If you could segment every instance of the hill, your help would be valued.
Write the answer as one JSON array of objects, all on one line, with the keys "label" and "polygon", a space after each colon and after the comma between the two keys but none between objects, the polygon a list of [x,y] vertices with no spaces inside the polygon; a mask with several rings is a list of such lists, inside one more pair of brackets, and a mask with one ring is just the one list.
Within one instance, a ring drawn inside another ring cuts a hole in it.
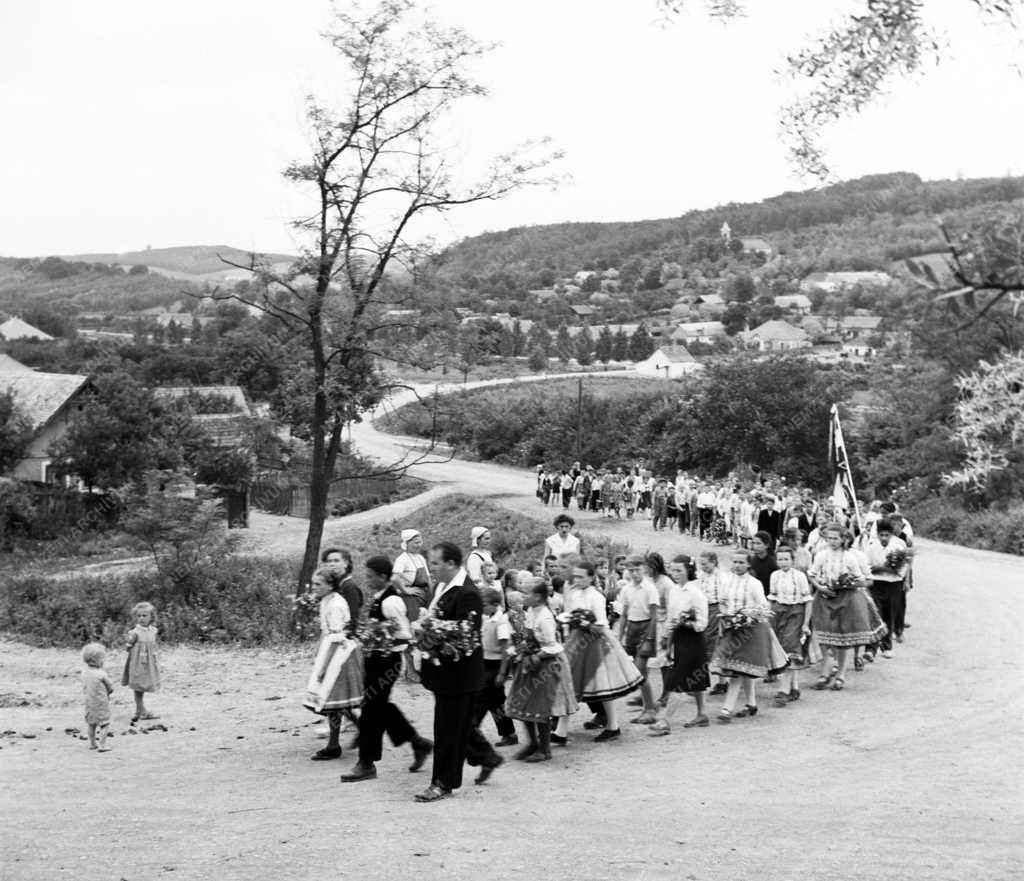
[{"label": "hill", "polygon": [[[212,246],[195,245],[164,248],[150,248],[140,251],[117,253],[103,253],[76,255],[65,255],[60,258],[69,262],[101,263],[128,268],[134,265],[145,265],[152,271],[172,278],[195,279],[203,281],[221,281],[248,278],[248,273],[225,265],[223,258],[235,263],[247,263],[249,252],[225,245]],[[271,253],[263,255],[274,264],[288,264],[295,258],[289,255]]]},{"label": "hill", "polygon": [[670,261],[693,264],[695,256],[714,256],[714,245],[720,242],[722,223],[729,223],[733,237],[765,236],[775,253],[784,254],[803,274],[815,270],[852,270],[889,268],[892,262],[944,248],[934,217],[940,214],[955,226],[969,223],[1024,197],[1024,177],[923,181],[916,174],[900,172],[871,176],[806,191],[788,192],[757,202],[728,204],[712,209],[687,212],[679,217],[631,222],[571,223],[522,227],[470,237],[444,250],[434,262],[440,278],[457,284],[515,290],[550,287],[555,277],[583,270],[618,269],[624,275],[642,275],[649,264]]}]

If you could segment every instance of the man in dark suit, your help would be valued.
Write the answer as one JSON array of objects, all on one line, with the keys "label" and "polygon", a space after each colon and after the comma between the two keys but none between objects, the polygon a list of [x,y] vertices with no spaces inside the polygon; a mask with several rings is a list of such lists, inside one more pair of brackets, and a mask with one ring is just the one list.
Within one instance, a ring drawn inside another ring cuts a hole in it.
[{"label": "man in dark suit", "polygon": [[[422,684],[435,695],[432,783],[426,790],[414,797],[419,802],[436,801],[447,797],[462,784],[463,763],[482,768],[475,782],[483,784],[503,761],[473,723],[476,696],[482,684],[484,669],[482,649],[478,646],[472,654],[453,661],[445,660],[439,665],[424,663],[421,670]],[[456,545],[443,541],[430,549],[428,564],[438,583],[430,608],[430,613],[444,620],[472,620],[474,627],[479,630],[482,616],[482,601],[478,590],[462,566],[462,552]]]}]

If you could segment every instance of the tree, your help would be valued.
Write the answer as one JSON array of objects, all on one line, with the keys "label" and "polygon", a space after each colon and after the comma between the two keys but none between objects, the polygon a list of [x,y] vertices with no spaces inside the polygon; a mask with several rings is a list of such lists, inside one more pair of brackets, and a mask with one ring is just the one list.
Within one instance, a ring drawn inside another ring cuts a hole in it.
[{"label": "tree", "polygon": [[593,362],[594,358],[594,341],[589,326],[584,325],[581,330],[577,335],[574,342],[574,354],[577,361],[581,366],[587,366]]},{"label": "tree", "polygon": [[148,275],[149,273],[149,268],[143,264],[135,264],[130,267],[129,271],[129,275],[135,276]]},{"label": "tree", "polygon": [[616,361],[624,361],[629,359],[629,338],[624,329],[620,326],[613,336],[612,345],[612,359]]},{"label": "tree", "polygon": [[511,331],[503,326],[499,336],[498,349],[498,354],[504,358],[509,358],[515,355],[515,343]]},{"label": "tree", "polygon": [[1007,485],[1003,497],[1019,497],[1024,489],[1024,351],[1006,355],[992,363],[981,362],[975,372],[959,377],[956,384],[959,394],[955,407],[954,437],[964,451],[964,465],[946,476],[946,483],[976,491],[985,491],[998,476]]},{"label": "tree", "polygon": [[[888,85],[896,78],[910,76],[941,57],[944,47],[927,20],[927,9],[937,2],[924,0],[861,0],[862,6],[810,46],[786,57],[790,77],[804,80],[807,87],[793,89],[798,96],[781,112],[782,132],[791,155],[798,167],[821,178],[829,176],[829,170],[820,141],[828,124],[859,113],[885,93]],[[1015,27],[1022,8],[1019,0],[972,0],[971,6],[992,24]],[[744,0],[704,0],[711,16],[728,20],[744,14]],[[657,4],[667,16],[678,16],[688,4],[685,0],[657,0]]]},{"label": "tree", "polygon": [[284,274],[254,254],[243,267],[252,272],[254,282],[248,292],[230,291],[219,296],[259,308],[279,321],[302,347],[290,383],[289,417],[311,441],[312,453],[309,527],[298,582],[303,590],[317,563],[330,489],[346,423],[357,419],[389,390],[375,365],[377,335],[386,328],[387,270],[395,263],[411,268],[419,263],[420,251],[407,240],[419,219],[471,203],[497,199],[529,184],[543,182],[540,173],[557,154],[511,153],[496,158],[480,181],[466,183],[456,178],[456,167],[441,145],[448,130],[443,125],[446,114],[458,101],[486,94],[468,71],[488,50],[460,29],[440,27],[416,14],[412,0],[386,0],[369,12],[337,10],[335,24],[326,36],[348,69],[347,94],[338,110],[309,99],[307,113],[313,155],[289,165],[284,176],[310,194],[309,210],[294,225],[304,242],[299,259]]},{"label": "tree", "polygon": [[519,357],[523,355],[526,348],[526,335],[523,333],[520,321],[517,320],[513,322],[511,333],[512,345],[512,356]]},{"label": "tree", "polygon": [[23,452],[31,437],[32,431],[23,413],[14,400],[13,394],[8,390],[0,391],[0,473],[5,473],[11,470],[21,458]]},{"label": "tree", "polygon": [[600,331],[594,347],[594,353],[596,360],[607,366],[612,359],[613,345],[613,338],[609,326],[605,324]]},{"label": "tree", "polygon": [[656,346],[651,336],[648,332],[645,326],[641,323],[634,332],[629,341],[628,354],[629,359],[637,362],[647,359],[655,350]]},{"label": "tree", "polygon": [[548,361],[547,356],[542,349],[538,347],[533,347],[530,351],[528,359],[528,366],[531,371],[536,373],[545,370],[548,365]]},{"label": "tree", "polygon": [[152,392],[127,373],[114,372],[100,375],[94,380],[95,392],[73,417],[66,434],[51,447],[49,453],[54,459],[56,474],[77,476],[88,488],[113,489],[129,484],[139,484],[147,470],[154,468],[171,469],[191,464],[203,443],[202,433],[193,422],[190,413],[162,407],[156,400]]},{"label": "tree", "polygon": [[662,284],[661,277],[661,265],[652,265],[643,273],[643,287],[647,290],[656,290],[660,288]]},{"label": "tree", "polygon": [[735,302],[729,304],[722,315],[721,320],[727,335],[733,336],[747,328],[750,311],[750,306],[745,303]]},{"label": "tree", "polygon": [[551,352],[553,344],[549,333],[539,322],[535,321],[530,328],[527,334],[526,341],[527,348],[531,351],[538,349],[546,356]]},{"label": "tree", "polygon": [[725,295],[725,299],[731,302],[742,303],[748,303],[752,301],[756,294],[756,287],[755,283],[749,274],[743,273],[733,277],[726,286]]},{"label": "tree", "polygon": [[586,277],[586,278],[581,285],[581,291],[586,294],[594,293],[600,290],[601,282],[600,275],[596,272]]},{"label": "tree", "polygon": [[35,506],[27,484],[12,478],[0,477],[0,553],[11,553],[14,549],[14,537],[17,526],[29,523],[36,512]]},{"label": "tree", "polygon": [[567,364],[573,355],[573,343],[569,333],[567,325],[563,322],[559,327],[556,334],[555,348],[555,352],[558,358],[563,364]]}]

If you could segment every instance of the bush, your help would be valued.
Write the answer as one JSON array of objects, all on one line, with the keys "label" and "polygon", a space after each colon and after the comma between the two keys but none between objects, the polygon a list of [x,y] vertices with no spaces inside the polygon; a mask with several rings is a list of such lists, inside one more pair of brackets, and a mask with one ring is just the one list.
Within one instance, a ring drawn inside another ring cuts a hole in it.
[{"label": "bush", "polygon": [[969,511],[958,500],[948,497],[934,497],[908,508],[907,514],[915,530],[915,534],[970,547],[1024,556],[1024,505],[1018,504],[1002,510],[992,508],[979,511]]},{"label": "bush", "polygon": [[160,638],[163,642],[232,641],[253,645],[291,639],[291,604],[297,561],[260,558],[230,558],[220,563],[187,602],[161,585],[150,568],[117,575],[73,574],[56,577],[33,573],[10,576],[0,604],[0,627],[32,643],[78,646],[96,638],[111,647],[120,644],[131,625],[130,612],[134,603],[147,599],[157,607]]}]

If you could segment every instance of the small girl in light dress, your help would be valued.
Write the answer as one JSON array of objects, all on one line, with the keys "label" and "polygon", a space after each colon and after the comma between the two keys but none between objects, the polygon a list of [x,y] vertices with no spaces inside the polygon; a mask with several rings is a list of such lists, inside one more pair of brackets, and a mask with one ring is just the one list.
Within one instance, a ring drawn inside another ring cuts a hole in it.
[{"label": "small girl in light dress", "polygon": [[85,720],[88,726],[89,748],[103,752],[109,751],[106,742],[111,715],[109,698],[113,690],[113,686],[104,668],[106,648],[100,643],[89,643],[82,649],[82,656],[85,666],[82,672],[82,680],[85,710]]},{"label": "small girl in light dress", "polygon": [[136,625],[127,634],[127,644],[128,652],[122,678],[122,685],[129,687],[133,690],[136,708],[135,713],[131,721],[133,725],[141,719],[146,720],[159,718],[145,708],[144,699],[145,693],[156,691],[161,683],[156,650],[156,638],[157,632],[155,607],[149,602],[139,602],[132,608],[132,615]]}]

